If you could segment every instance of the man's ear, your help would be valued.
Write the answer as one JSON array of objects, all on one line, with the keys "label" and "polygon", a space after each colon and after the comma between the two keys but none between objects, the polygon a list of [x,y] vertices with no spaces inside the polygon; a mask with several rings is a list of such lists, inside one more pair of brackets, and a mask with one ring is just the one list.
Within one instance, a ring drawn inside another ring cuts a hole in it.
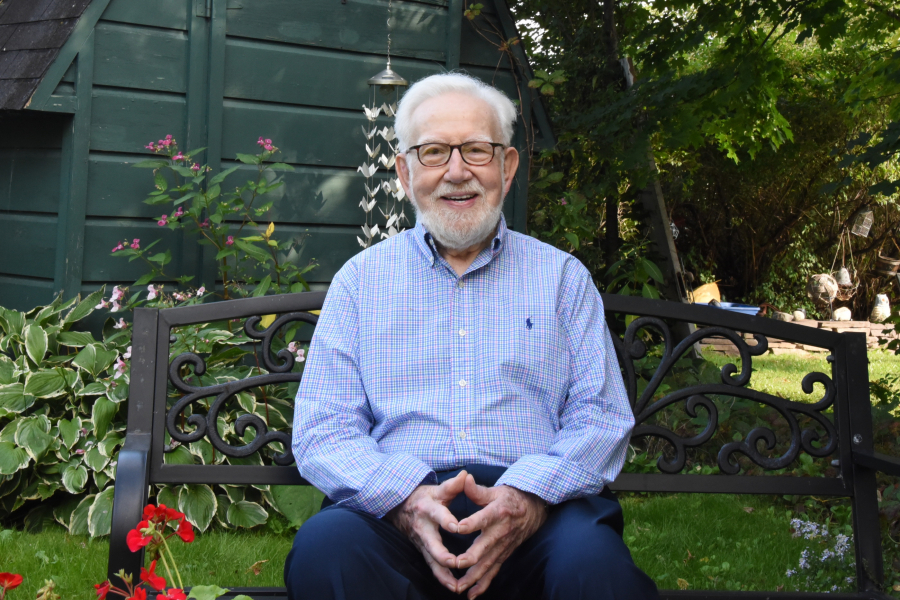
[{"label": "man's ear", "polygon": [[411,183],[410,171],[406,153],[398,153],[395,162],[395,170],[401,185],[405,191],[407,199],[411,197],[410,191]]},{"label": "man's ear", "polygon": [[504,174],[505,188],[503,191],[504,197],[508,194],[517,170],[519,163],[519,154],[515,147],[510,146],[504,149]]}]

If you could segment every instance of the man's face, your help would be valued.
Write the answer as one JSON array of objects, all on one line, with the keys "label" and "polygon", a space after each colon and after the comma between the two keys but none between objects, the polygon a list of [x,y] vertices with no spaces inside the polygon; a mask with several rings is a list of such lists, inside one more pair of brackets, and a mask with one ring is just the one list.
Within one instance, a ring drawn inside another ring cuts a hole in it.
[{"label": "man's face", "polygon": [[[496,148],[492,162],[485,165],[473,166],[465,163],[457,150],[452,151],[449,164],[438,167],[427,167],[419,163],[415,150],[397,157],[397,171],[402,185],[417,209],[418,217],[440,244],[452,250],[464,250],[480,244],[493,235],[500,217],[503,199],[508,192],[518,164],[518,154],[514,148]],[[425,143],[438,142],[455,145],[471,141],[499,142],[501,136],[494,110],[485,102],[467,94],[449,93],[425,101],[412,113],[412,146]]]}]

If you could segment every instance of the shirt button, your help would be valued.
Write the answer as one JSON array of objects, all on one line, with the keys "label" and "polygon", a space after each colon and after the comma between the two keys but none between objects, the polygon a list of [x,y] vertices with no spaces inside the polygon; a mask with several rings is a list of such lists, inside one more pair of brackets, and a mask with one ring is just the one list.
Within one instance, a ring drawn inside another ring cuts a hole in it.
[{"label": "shirt button", "polygon": [[464,283],[461,279],[457,284],[458,288],[462,289],[464,287]]},{"label": "shirt button", "polygon": [[460,387],[465,387],[467,384],[467,382],[463,379],[462,378],[459,382]]},{"label": "shirt button", "polygon": [[464,329],[460,329],[459,331],[459,335],[462,337],[464,337],[466,335],[466,331]]},{"label": "shirt button", "polygon": [[462,441],[463,440],[466,438],[466,433],[467,432],[463,431],[459,433],[459,437]]}]

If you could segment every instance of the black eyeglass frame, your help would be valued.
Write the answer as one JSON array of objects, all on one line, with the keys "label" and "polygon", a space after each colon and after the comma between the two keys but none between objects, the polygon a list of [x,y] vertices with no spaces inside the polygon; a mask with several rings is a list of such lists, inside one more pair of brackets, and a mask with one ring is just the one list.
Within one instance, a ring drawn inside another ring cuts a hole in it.
[{"label": "black eyeglass frame", "polygon": [[[447,165],[451,158],[454,149],[458,151],[461,158],[465,163],[471,166],[485,166],[491,163],[495,155],[496,148],[504,148],[508,147],[505,143],[489,142],[475,140],[455,145],[436,142],[431,142],[410,147],[406,151],[407,154],[415,149],[417,158],[421,165],[425,167],[441,167]],[[446,162],[435,165],[427,165],[423,163],[418,151],[422,146],[439,145],[450,147],[450,151],[447,156]],[[466,160],[462,151],[462,147],[471,144],[489,144],[492,148],[491,158],[487,162],[479,164],[474,164],[470,163]]]}]

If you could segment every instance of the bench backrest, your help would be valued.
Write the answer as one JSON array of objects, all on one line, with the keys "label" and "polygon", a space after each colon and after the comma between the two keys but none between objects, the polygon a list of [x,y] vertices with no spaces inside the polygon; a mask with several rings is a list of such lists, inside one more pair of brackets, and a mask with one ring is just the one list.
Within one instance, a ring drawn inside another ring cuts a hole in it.
[{"label": "bench backrest", "polygon": [[[613,316],[637,315],[621,336],[612,336],[636,419],[632,440],[647,438],[662,440],[666,455],[659,457],[657,473],[622,473],[612,488],[627,491],[786,494],[841,496],[852,499],[860,589],[867,589],[881,578],[881,558],[874,471],[854,462],[852,452],[872,453],[872,429],[868,390],[867,350],[864,334],[843,334],[701,306],[613,295],[602,295],[609,322]],[[229,445],[217,434],[217,413],[240,391],[259,386],[300,380],[292,354],[284,350],[273,356],[271,347],[276,334],[292,322],[316,323],[316,316],[308,312],[321,309],[325,292],[310,292],[159,310],[137,308],[135,316],[127,437],[132,448],[144,448],[146,459],[144,490],[149,483],[266,484],[306,484],[292,463],[289,432],[269,430],[262,418],[246,414],[236,426],[255,429],[253,440],[240,446]],[[206,369],[202,357],[188,352],[170,359],[173,328],[217,321],[230,321],[257,344],[265,374],[199,388],[180,378],[189,364],[197,375]],[[814,372],[803,377],[802,389],[820,399],[810,403],[796,402],[750,388],[753,358],[767,352],[767,337],[827,349],[831,373]],[[695,343],[712,336],[729,339],[741,358],[740,370],[729,364],[722,368],[717,381],[696,382],[680,389],[665,389],[662,382]],[[277,441],[281,451],[267,466],[165,464],[166,432],[175,442],[188,443],[205,437],[217,451],[234,458],[246,457]],[[781,418],[779,433],[765,425],[724,443],[714,437],[721,426],[720,397],[742,398],[756,403]],[[810,477],[740,476],[742,465],[754,464],[767,472],[796,465],[801,453],[837,460],[833,476]],[[682,474],[690,452],[708,443],[719,443],[717,463],[721,475]],[[673,430],[655,417],[675,407],[704,422],[695,431]],[[662,351],[652,376],[645,373],[642,382],[636,364],[646,361],[648,334]],[[706,326],[676,340],[672,328],[679,322]],[[260,327],[261,315],[278,315],[266,328]],[[173,385],[178,398],[167,407],[167,394]],[[113,542],[117,534],[116,512],[125,512],[114,511]],[[122,502],[137,506],[141,500],[133,498]],[[187,406],[194,414],[184,419]],[[117,480],[116,503],[121,502]]]}]

